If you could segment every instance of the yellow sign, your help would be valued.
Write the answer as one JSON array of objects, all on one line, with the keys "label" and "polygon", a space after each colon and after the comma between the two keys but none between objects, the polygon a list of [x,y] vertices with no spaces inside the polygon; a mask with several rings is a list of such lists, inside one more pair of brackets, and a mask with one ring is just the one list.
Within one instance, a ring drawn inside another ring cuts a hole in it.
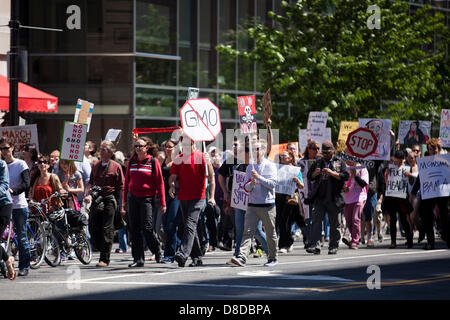
[{"label": "yellow sign", "polygon": [[345,150],[346,146],[346,141],[349,133],[359,128],[359,122],[346,121],[342,121],[341,123],[337,144],[337,150],[338,152],[342,152]]}]

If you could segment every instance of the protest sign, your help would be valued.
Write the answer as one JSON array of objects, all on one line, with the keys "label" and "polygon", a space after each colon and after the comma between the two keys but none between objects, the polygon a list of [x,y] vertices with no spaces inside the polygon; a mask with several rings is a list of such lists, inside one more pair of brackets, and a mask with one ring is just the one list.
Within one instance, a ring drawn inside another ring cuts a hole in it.
[{"label": "protest sign", "polygon": [[359,127],[359,123],[358,122],[346,121],[342,121],[340,127],[340,129],[337,142],[337,150],[338,152],[342,152],[345,150],[346,146],[345,144],[349,133],[355,130]]},{"label": "protest sign", "polygon": [[440,132],[440,138],[442,147],[446,148],[450,147],[450,109],[442,109],[441,113]]},{"label": "protest sign", "polygon": [[74,123],[75,123],[87,124],[87,132],[89,132],[90,125],[92,117],[94,106],[94,104],[90,102],[80,99],[78,99],[77,102],[75,114],[74,119]]},{"label": "protest sign", "polygon": [[331,138],[331,128],[321,128],[323,129],[316,128],[316,130],[300,129],[299,132],[299,140],[300,148],[301,152],[304,152],[306,148],[308,141],[310,140],[314,141],[318,143],[320,148],[321,148],[323,142],[326,141],[332,141]]},{"label": "protest sign", "polygon": [[403,120],[399,121],[399,125],[398,138],[401,144],[409,145],[418,144],[425,144],[430,137],[431,127],[431,121],[421,121]]},{"label": "protest sign", "polygon": [[264,122],[266,126],[268,125],[268,121],[270,118],[272,114],[272,107],[271,102],[270,87],[267,92],[264,95],[262,99],[262,107]]},{"label": "protest sign", "polygon": [[307,125],[307,130],[315,131],[316,130],[320,130],[326,128],[326,125],[328,117],[328,113],[326,112],[309,112],[308,120]]},{"label": "protest sign", "polygon": [[450,197],[450,154],[440,154],[438,155],[417,158],[417,162],[419,171],[421,198],[425,200],[426,199],[442,197]]},{"label": "protest sign", "polygon": [[233,176],[233,180],[231,201],[230,206],[234,208],[243,210],[247,210],[249,196],[248,194],[244,189],[244,185],[247,181],[246,180],[246,172],[234,171]]},{"label": "protest sign", "polygon": [[295,193],[296,185],[292,178],[298,177],[300,172],[300,167],[295,166],[285,165],[278,164],[277,177],[277,183],[275,188],[275,192],[281,194],[293,195]]},{"label": "protest sign", "polygon": [[405,166],[398,167],[392,164],[388,168],[388,177],[387,179],[385,195],[391,197],[406,199],[407,195],[407,191],[408,181],[407,177],[404,174],[404,172],[409,170],[409,168]]},{"label": "protest sign", "polygon": [[214,140],[221,130],[221,123],[219,110],[207,97],[202,99],[192,99],[187,101],[180,110],[180,115],[183,131],[194,141],[210,141]]},{"label": "protest sign", "polygon": [[298,151],[298,143],[296,142],[289,142],[291,143],[287,143],[272,145],[272,147],[268,157],[269,160],[274,161],[277,155],[281,154],[285,151],[287,150],[287,146],[290,144],[294,144]]},{"label": "protest sign", "polygon": [[60,159],[64,159],[69,160],[82,162],[84,155],[84,148],[86,139],[87,131],[87,124],[80,124],[66,121],[64,125],[64,131],[62,140],[61,145],[61,150]]},{"label": "protest sign", "polygon": [[244,134],[255,133],[257,132],[256,113],[256,109],[255,96],[254,95],[250,96],[245,96],[237,97],[241,133]]},{"label": "protest sign", "polygon": [[106,135],[105,140],[108,141],[116,142],[117,144],[117,141],[121,133],[121,130],[119,129],[109,129]]},{"label": "protest sign", "polygon": [[30,145],[35,147],[39,154],[39,146],[37,128],[37,124],[32,124],[30,125],[18,126],[14,126],[0,127],[0,137],[6,138],[10,142],[14,144],[15,148],[15,152],[20,152],[25,145]]},{"label": "protest sign", "polygon": [[391,139],[390,135],[391,125],[391,119],[386,119],[360,118],[359,121],[359,127],[363,128],[367,128],[373,131],[378,141],[376,152],[365,158],[367,160],[390,160],[390,151]]},{"label": "protest sign", "polygon": [[306,129],[300,129],[299,132],[299,140],[300,152],[306,152],[306,149],[308,141],[307,137],[307,133]]}]

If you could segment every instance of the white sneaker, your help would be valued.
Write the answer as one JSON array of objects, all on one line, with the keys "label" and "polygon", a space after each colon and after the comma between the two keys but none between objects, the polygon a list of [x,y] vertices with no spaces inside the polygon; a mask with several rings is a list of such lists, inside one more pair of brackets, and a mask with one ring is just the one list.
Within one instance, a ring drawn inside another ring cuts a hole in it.
[{"label": "white sneaker", "polygon": [[286,248],[283,248],[279,249],[278,253],[279,251],[279,253],[283,253],[283,254],[288,252],[288,249]]},{"label": "white sneaker", "polygon": [[269,267],[270,267],[274,266],[278,264],[278,260],[276,259],[272,259],[274,260],[269,260],[268,262],[263,265]]},{"label": "white sneaker", "polygon": [[287,250],[287,252],[292,252],[294,248],[294,247],[293,243]]}]

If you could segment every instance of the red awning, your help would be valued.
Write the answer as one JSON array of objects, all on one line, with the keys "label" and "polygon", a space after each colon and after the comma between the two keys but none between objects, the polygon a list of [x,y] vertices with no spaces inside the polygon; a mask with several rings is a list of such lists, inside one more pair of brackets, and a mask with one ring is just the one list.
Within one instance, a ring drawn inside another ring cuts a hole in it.
[{"label": "red awning", "polygon": [[[18,93],[19,97],[18,102],[18,112],[57,112],[58,98],[27,85],[19,82],[18,89]],[[9,111],[9,82],[5,76],[0,75],[0,111]]]}]

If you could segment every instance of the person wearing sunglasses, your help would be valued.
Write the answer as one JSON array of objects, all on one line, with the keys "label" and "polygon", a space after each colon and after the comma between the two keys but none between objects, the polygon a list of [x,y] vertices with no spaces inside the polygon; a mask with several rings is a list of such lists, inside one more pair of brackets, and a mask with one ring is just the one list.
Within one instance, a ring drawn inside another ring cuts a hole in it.
[{"label": "person wearing sunglasses", "polygon": [[[122,169],[120,164],[112,159],[116,149],[113,142],[109,141],[103,141],[100,146],[100,160],[94,164],[86,190],[87,195],[84,200],[87,203],[91,203],[89,221],[89,231],[95,246],[100,252],[99,262],[95,266],[100,268],[108,267],[110,262],[110,255],[114,238],[114,219],[116,211],[120,206],[122,196],[124,180]],[[100,187],[99,197],[92,203],[92,186]]]},{"label": "person wearing sunglasses", "polygon": [[[39,202],[44,199],[48,199],[54,192],[62,193],[66,192],[63,187],[57,175],[53,174],[48,171],[50,163],[50,159],[49,155],[39,154],[37,163],[39,170],[39,175],[35,179],[31,181],[31,185],[29,194],[29,198],[37,202]],[[53,198],[51,205],[55,208],[60,208],[63,204],[60,198]],[[50,207],[49,203],[47,208],[49,211]]]},{"label": "person wearing sunglasses", "polygon": [[161,262],[161,246],[154,230],[154,215],[156,196],[158,193],[161,212],[164,215],[166,211],[166,205],[164,183],[160,162],[156,160],[157,146],[153,144],[152,140],[147,137],[139,137],[134,143],[135,152],[130,160],[126,171],[123,195],[122,212],[127,208],[132,246],[133,263],[129,264],[129,268],[143,267],[145,261],[143,240],[142,236],[145,237],[146,243],[154,255],[157,263]]},{"label": "person wearing sunglasses", "polygon": [[0,147],[2,159],[6,161],[8,167],[10,182],[10,191],[13,200],[12,215],[19,246],[19,276],[27,276],[29,272],[31,258],[27,234],[27,223],[29,214],[28,205],[25,193],[28,189],[30,185],[30,171],[25,161],[13,157],[14,144],[3,137],[0,140]]},{"label": "person wearing sunglasses", "polygon": [[[302,175],[304,182],[306,193],[300,190],[299,195],[303,195],[302,196],[305,201],[310,195],[312,191],[315,182],[307,178],[308,167],[315,161],[320,154],[320,149],[319,144],[315,141],[308,141],[307,145],[303,154],[303,158],[298,161],[297,164],[301,169]],[[308,204],[302,203],[299,205],[304,205],[305,221],[304,233],[303,234],[304,250],[311,246],[311,239],[310,234],[312,222],[313,203]]]},{"label": "person wearing sunglasses", "polygon": [[306,249],[308,253],[320,254],[320,243],[322,224],[325,213],[328,213],[330,225],[330,237],[328,251],[329,255],[337,253],[341,236],[340,229],[340,216],[345,204],[344,195],[344,183],[349,180],[349,174],[345,162],[335,156],[335,149],[332,141],[324,141],[322,144],[322,152],[323,156],[316,159],[309,169],[307,174],[308,180],[317,181],[311,195],[315,210],[312,216],[311,238],[312,246]]}]

